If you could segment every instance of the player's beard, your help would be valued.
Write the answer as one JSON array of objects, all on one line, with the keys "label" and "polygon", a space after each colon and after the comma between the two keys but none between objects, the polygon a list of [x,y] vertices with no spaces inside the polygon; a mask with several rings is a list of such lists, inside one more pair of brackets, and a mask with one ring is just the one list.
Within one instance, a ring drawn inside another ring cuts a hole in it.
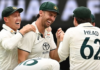
[{"label": "player's beard", "polygon": [[42,25],[44,28],[48,28],[49,27],[45,24],[47,23],[43,23]]},{"label": "player's beard", "polygon": [[45,21],[42,21],[42,26],[45,28],[49,27],[47,24],[47,20],[43,20]]},{"label": "player's beard", "polygon": [[45,15],[44,15],[42,19],[42,25],[44,28],[48,28],[53,22],[50,18],[46,18]]},{"label": "player's beard", "polygon": [[52,23],[48,23],[47,21],[43,24],[44,28],[48,28],[51,24]]}]

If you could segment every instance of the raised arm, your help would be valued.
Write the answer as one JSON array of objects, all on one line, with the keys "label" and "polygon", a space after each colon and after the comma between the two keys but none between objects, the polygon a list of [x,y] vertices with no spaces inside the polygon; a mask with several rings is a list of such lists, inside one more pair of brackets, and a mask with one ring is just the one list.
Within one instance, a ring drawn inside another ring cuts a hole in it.
[{"label": "raised arm", "polygon": [[54,50],[50,51],[50,56],[53,60],[54,58],[55,60],[60,61],[60,59],[58,55],[58,52],[59,44],[63,39],[64,33],[61,28],[59,28],[56,33],[57,43],[57,48]]}]

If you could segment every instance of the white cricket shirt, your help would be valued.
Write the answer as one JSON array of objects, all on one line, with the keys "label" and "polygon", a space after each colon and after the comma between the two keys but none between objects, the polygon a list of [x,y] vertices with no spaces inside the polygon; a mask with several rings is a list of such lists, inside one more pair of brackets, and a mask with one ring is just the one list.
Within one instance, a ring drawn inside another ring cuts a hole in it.
[{"label": "white cricket shirt", "polygon": [[30,31],[32,32],[29,32],[26,34],[24,36],[21,42],[20,41],[19,49],[26,51],[30,53],[28,57],[28,60],[30,58],[41,57],[45,58],[49,58],[49,54],[50,50],[52,50],[56,49],[56,45],[54,41],[53,36],[51,32],[47,32],[45,29],[45,38],[42,37],[40,32],[39,32],[37,27],[34,21],[32,24],[33,25],[34,25],[36,29],[36,32]]},{"label": "white cricket shirt", "polygon": [[76,27],[69,28],[65,33],[63,40],[60,44],[58,51],[59,56],[62,62],[64,60],[69,56],[70,64],[70,70],[100,70],[100,30],[99,28],[94,26],[87,22],[88,23],[84,23],[80,24]]},{"label": "white cricket shirt", "polygon": [[0,33],[0,70],[13,70],[14,68],[18,63],[18,59],[17,48],[18,42],[22,39],[22,35],[17,31],[16,35],[14,30],[13,30],[9,27],[4,24],[3,23],[3,28]]},{"label": "white cricket shirt", "polygon": [[33,59],[29,59],[21,63],[16,67],[15,68],[14,70],[60,70],[60,66],[58,62],[55,60],[47,58],[31,58]]}]

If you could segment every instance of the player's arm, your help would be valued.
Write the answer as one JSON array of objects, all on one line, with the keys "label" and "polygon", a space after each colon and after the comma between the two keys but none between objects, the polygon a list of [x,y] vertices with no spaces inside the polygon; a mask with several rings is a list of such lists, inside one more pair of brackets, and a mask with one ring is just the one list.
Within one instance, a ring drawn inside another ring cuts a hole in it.
[{"label": "player's arm", "polygon": [[67,60],[65,59],[69,56],[70,50],[70,40],[72,36],[73,38],[73,36],[71,32],[73,31],[67,30],[64,35],[63,40],[64,41],[60,42],[58,50],[58,53],[60,60],[59,62],[61,62],[65,60]]},{"label": "player's arm", "polygon": [[[58,46],[56,49],[52,49],[50,52],[50,58],[55,59],[58,61],[60,60],[58,56],[58,53],[56,53],[58,49]],[[49,32],[53,31],[52,30],[52,29],[53,28],[49,27],[45,29]],[[52,38],[51,41],[52,39],[51,44],[54,44],[51,46],[56,46],[54,40],[52,36]],[[55,57],[53,56],[56,55]]]},{"label": "player's arm", "polygon": [[22,35],[23,35],[30,31],[34,31],[35,33],[36,30],[34,26],[29,24],[25,26],[17,33],[17,34],[9,38],[9,36],[5,33],[4,32],[0,34],[0,40],[1,44],[4,49],[11,50],[15,48],[18,44],[19,41],[23,38]]},{"label": "player's arm", "polygon": [[23,26],[23,28],[18,31],[23,35],[30,31],[34,31],[35,32],[36,30],[35,26],[30,24],[26,24],[28,25]]},{"label": "player's arm", "polygon": [[25,61],[27,58],[32,49],[35,38],[35,33],[31,31],[32,32],[27,32],[29,33],[25,34],[23,38],[20,42],[18,46],[18,63]]},{"label": "player's arm", "polygon": [[[50,56],[51,58],[56,60],[59,61],[60,59],[58,55],[58,49],[60,41],[64,40],[63,39],[64,33],[61,28],[59,28],[56,33],[57,41],[57,48],[54,50],[50,51]],[[62,38],[61,39],[61,37],[62,37]]]},{"label": "player's arm", "polygon": [[58,46],[55,50],[51,50],[50,53],[50,58],[54,59],[58,61],[60,61],[60,59],[57,52],[58,50]]},{"label": "player's arm", "polygon": [[49,32],[53,31],[52,30],[51,26],[50,25],[49,27],[45,29]]},{"label": "player's arm", "polygon": [[20,63],[26,60],[29,54],[29,52],[19,49],[18,50],[18,63]]}]

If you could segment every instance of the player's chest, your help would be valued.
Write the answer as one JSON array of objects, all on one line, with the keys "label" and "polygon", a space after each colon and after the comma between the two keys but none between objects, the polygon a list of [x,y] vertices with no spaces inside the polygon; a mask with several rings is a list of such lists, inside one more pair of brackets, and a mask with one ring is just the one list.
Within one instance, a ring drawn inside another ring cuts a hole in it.
[{"label": "player's chest", "polygon": [[49,53],[50,51],[50,41],[45,39],[41,39],[41,40],[35,42],[35,43],[32,48],[32,51],[35,53]]}]

